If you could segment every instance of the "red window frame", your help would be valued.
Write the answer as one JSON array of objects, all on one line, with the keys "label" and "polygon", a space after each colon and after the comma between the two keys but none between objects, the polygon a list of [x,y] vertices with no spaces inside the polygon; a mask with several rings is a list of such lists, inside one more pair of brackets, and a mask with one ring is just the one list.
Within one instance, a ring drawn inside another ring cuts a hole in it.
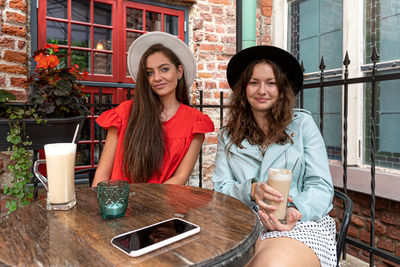
[{"label": "red window frame", "polygon": [[[146,25],[145,15],[147,11],[161,13],[161,29],[164,29],[164,15],[169,15],[178,17],[178,37],[184,41],[184,22],[185,14],[184,10],[175,9],[125,0],[90,0],[91,10],[91,15],[90,22],[81,22],[71,20],[71,0],[67,0],[68,15],[67,19],[56,18],[47,16],[47,0],[40,0],[40,4],[38,10],[38,48],[41,49],[45,47],[47,40],[47,21],[53,21],[67,23],[68,31],[68,46],[60,45],[61,48],[68,49],[68,54],[71,53],[71,24],[91,26],[91,42],[93,45],[93,30],[94,26],[101,28],[112,29],[112,51],[101,50],[102,53],[109,53],[113,55],[112,60],[112,75],[93,74],[90,70],[87,80],[91,81],[106,82],[114,82],[133,83],[132,79],[126,75],[127,71],[126,56],[127,58],[126,32],[128,31],[142,34],[147,32],[145,30],[134,30],[126,28],[126,9],[131,8],[143,10],[143,29],[145,29]],[[112,5],[112,26],[93,24],[93,3],[96,2]],[[73,47],[74,50],[79,50],[91,52],[91,65],[93,69],[93,59],[94,53],[100,51],[93,47],[87,48],[77,47]],[[72,62],[69,55],[68,60],[69,67]]]},{"label": "red window frame", "polygon": [[[122,82],[133,82],[130,76],[126,76],[127,64],[126,58],[128,48],[126,42],[126,34],[128,31],[142,34],[146,33],[146,12],[148,11],[150,12],[161,13],[161,29],[164,29],[164,15],[169,15],[178,17],[178,37],[184,42],[184,11],[156,6],[130,1],[123,1],[123,16],[121,16],[121,20],[122,30],[119,36],[123,36],[122,41],[118,44],[120,45],[119,50],[124,51],[122,56],[126,59],[122,63],[122,68],[125,72],[122,71],[118,73],[120,75],[119,78]],[[143,30],[139,30],[127,29],[126,26],[127,8],[131,8],[136,9],[143,10]]]}]

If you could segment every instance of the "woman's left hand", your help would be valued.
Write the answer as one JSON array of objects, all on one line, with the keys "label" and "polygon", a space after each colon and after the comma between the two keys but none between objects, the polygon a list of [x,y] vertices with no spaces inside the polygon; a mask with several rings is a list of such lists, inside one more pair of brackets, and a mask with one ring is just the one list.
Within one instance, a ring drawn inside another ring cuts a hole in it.
[{"label": "woman's left hand", "polygon": [[290,207],[287,209],[286,224],[284,224],[280,223],[278,219],[272,214],[268,214],[260,209],[258,212],[259,215],[265,228],[269,231],[289,231],[293,229],[297,221],[298,221],[302,218],[302,214],[297,209],[293,207]]}]

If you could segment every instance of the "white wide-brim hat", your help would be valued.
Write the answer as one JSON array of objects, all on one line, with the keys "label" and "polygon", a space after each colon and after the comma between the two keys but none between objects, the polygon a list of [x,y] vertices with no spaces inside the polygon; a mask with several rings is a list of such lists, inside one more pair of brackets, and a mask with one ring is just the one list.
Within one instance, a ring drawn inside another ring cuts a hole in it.
[{"label": "white wide-brim hat", "polygon": [[133,42],[130,47],[128,51],[127,60],[128,69],[130,74],[134,81],[136,81],[138,72],[139,66],[140,61],[143,55],[148,48],[155,44],[161,44],[169,49],[176,54],[182,63],[187,86],[189,87],[193,84],[196,74],[196,64],[195,59],[192,52],[188,46],[176,36],[164,32],[154,31],[142,35]]}]

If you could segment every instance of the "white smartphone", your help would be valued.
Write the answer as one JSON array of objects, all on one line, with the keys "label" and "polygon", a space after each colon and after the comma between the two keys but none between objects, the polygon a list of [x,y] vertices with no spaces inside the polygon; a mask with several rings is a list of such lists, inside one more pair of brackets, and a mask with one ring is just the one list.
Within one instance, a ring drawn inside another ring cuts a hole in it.
[{"label": "white smartphone", "polygon": [[137,257],[183,239],[200,232],[200,228],[199,226],[184,220],[177,218],[173,218],[135,230],[118,235],[112,238],[111,244],[119,250],[132,257]]}]

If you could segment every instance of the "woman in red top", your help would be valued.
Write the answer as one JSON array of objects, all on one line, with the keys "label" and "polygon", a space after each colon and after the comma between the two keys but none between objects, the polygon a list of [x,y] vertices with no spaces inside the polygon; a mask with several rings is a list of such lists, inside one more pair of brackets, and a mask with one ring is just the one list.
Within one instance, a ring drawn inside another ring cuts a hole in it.
[{"label": "woman in red top", "polygon": [[192,85],[196,74],[196,65],[193,55],[188,47],[175,36],[161,32],[151,32],[141,36],[133,42],[128,52],[127,62],[130,74],[136,82],[135,93],[133,99],[122,103],[116,108],[103,113],[96,121],[102,127],[108,130],[105,144],[92,186],[96,186],[99,182],[110,179],[126,180],[132,183],[162,183],[185,184],[193,168],[198,156],[205,133],[214,131],[214,125],[208,116],[193,108],[189,107],[188,87]]}]

